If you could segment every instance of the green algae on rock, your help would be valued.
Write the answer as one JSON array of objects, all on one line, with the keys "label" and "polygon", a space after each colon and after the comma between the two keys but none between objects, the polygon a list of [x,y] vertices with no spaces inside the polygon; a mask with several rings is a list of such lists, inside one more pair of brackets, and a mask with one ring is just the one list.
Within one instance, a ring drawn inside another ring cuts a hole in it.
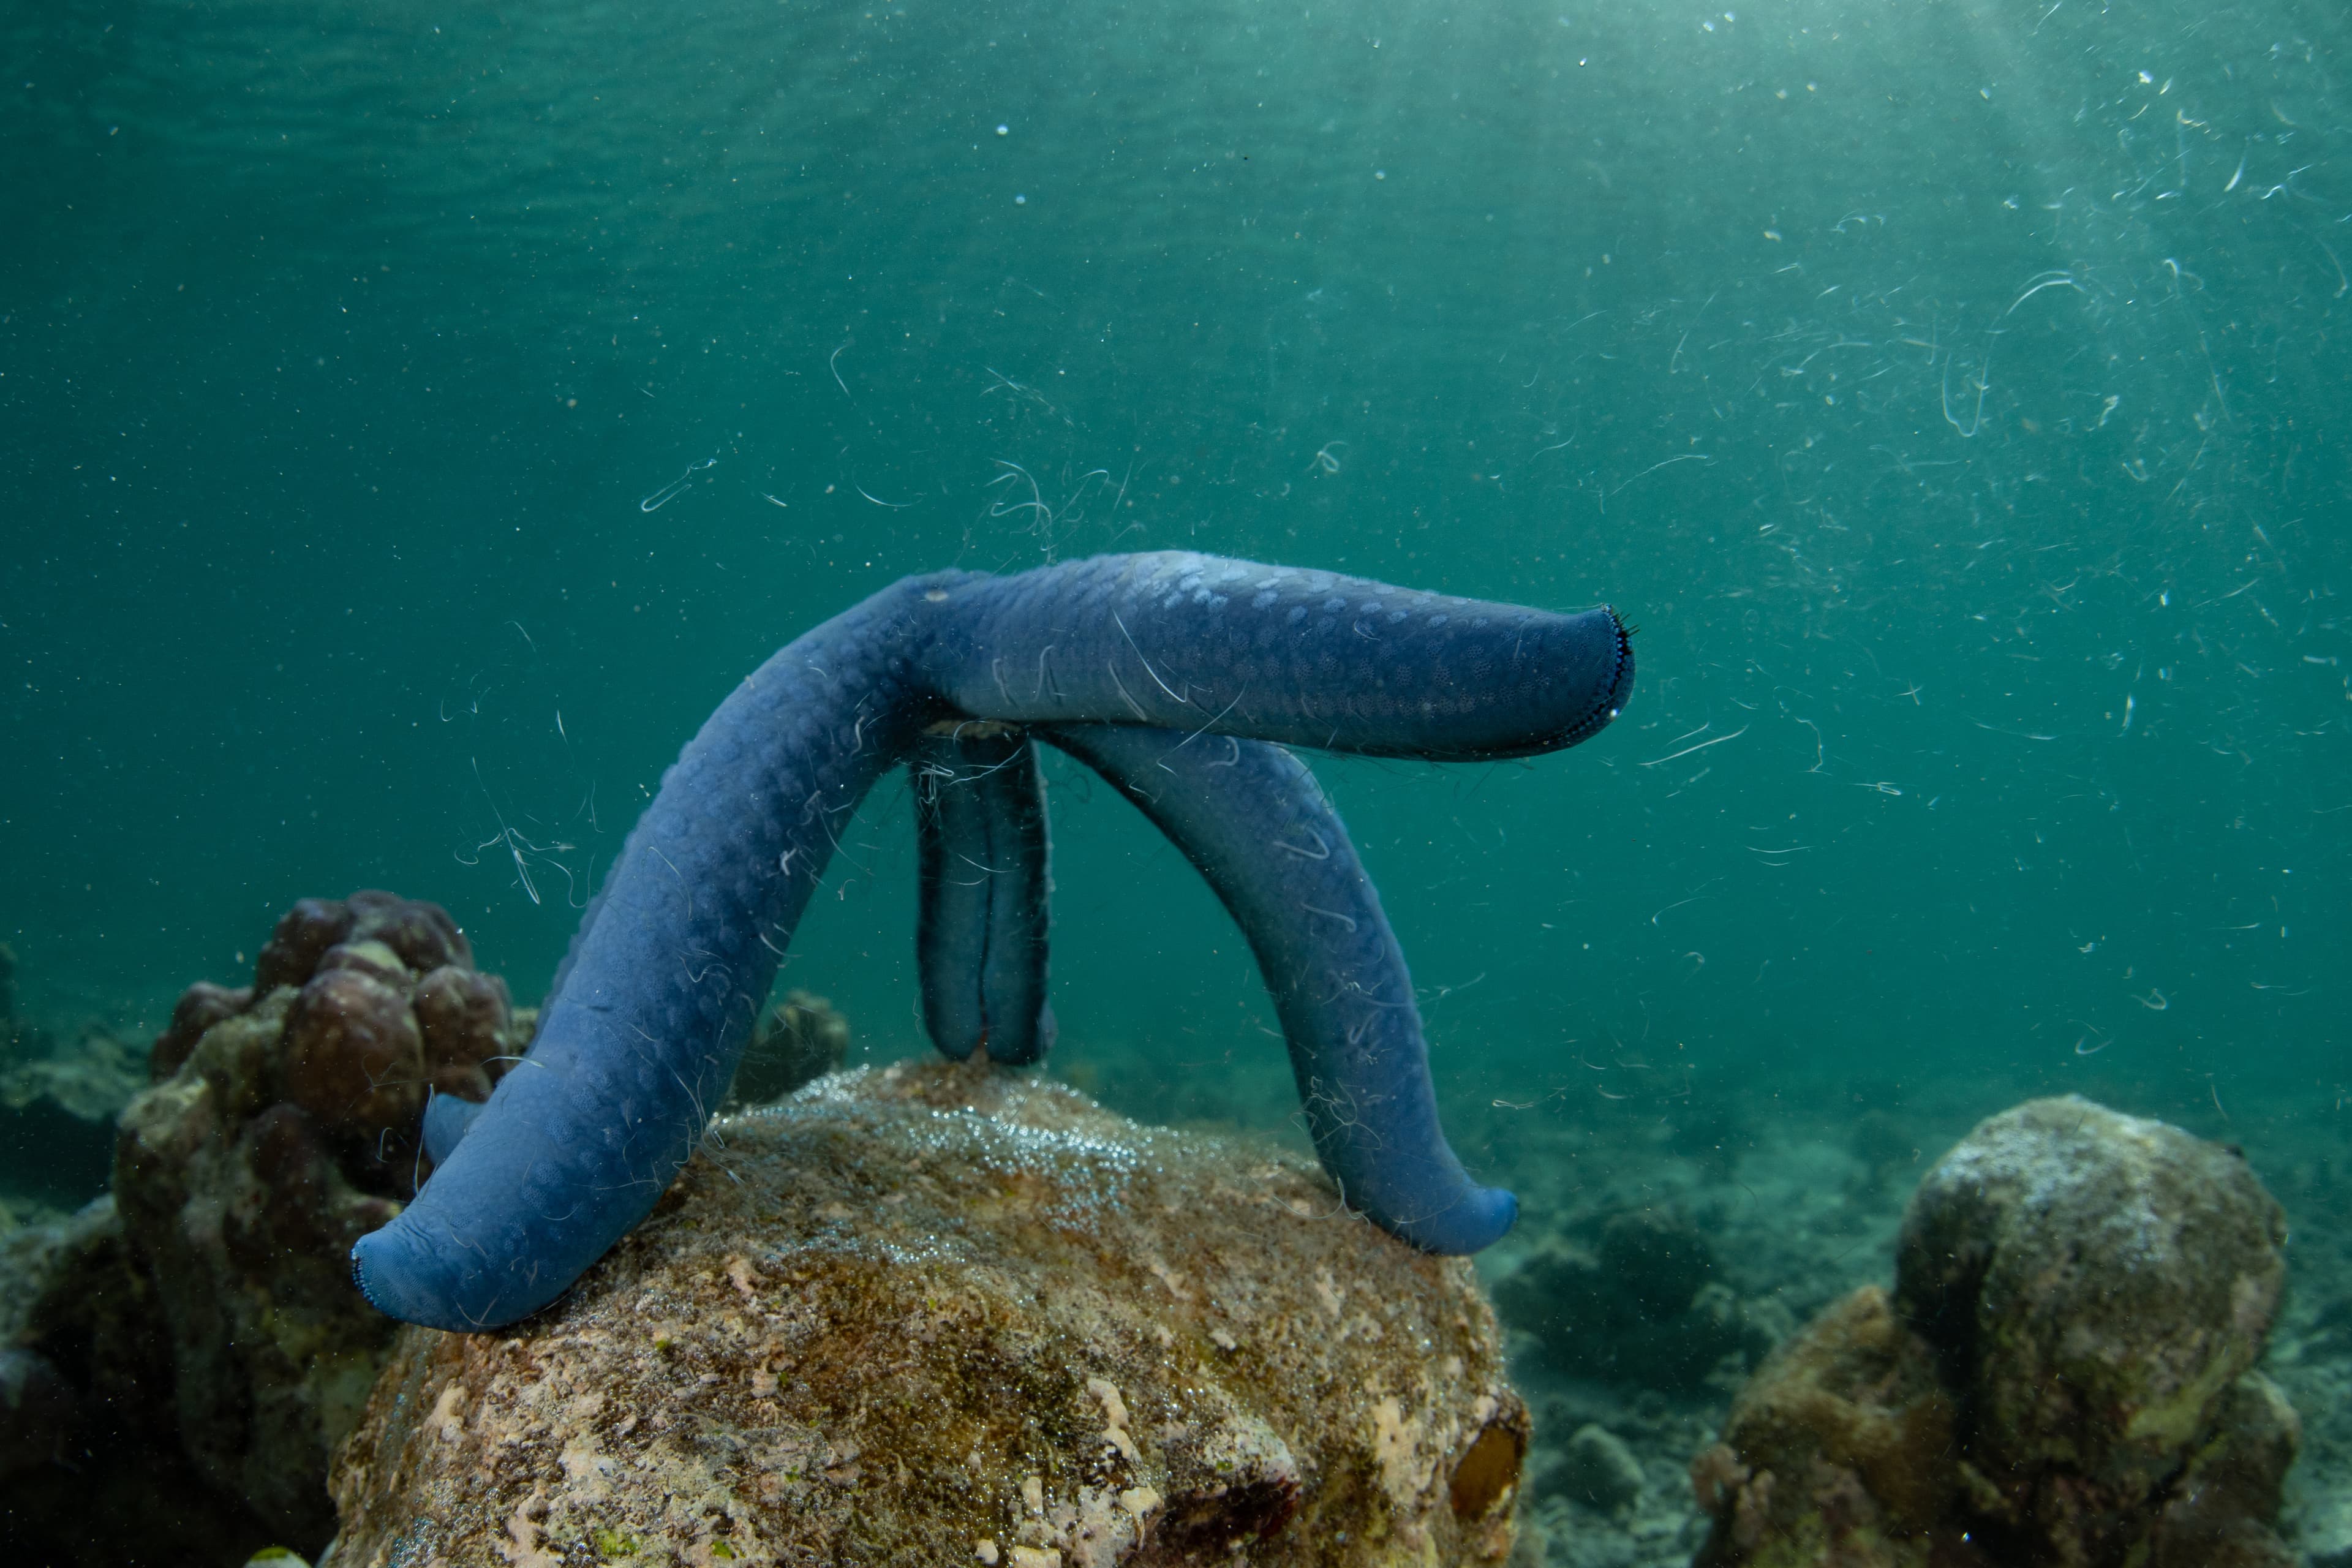
[{"label": "green algae on rock", "polygon": [[2160,1122],[2121,1115],[2076,1097],[2033,1100],[1982,1122],[1928,1173],[1911,1200],[1897,1252],[1897,1307],[1936,1349],[1969,1413],[1971,1464],[1991,1488],[1985,1510],[2023,1542],[2125,1542],[2143,1532],[2189,1456],[2210,1436],[2229,1390],[2260,1358],[2279,1308],[2284,1279],[2285,1216],[2238,1152]]},{"label": "green algae on rock", "polygon": [[911,1064],[833,1075],[774,1107],[724,1117],[661,1206],[549,1313],[507,1331],[467,1336],[404,1329],[362,1422],[336,1458],[337,1568],[402,1563],[905,1562],[1049,1568],[1243,1560],[1260,1565],[1500,1563],[1508,1554],[1528,1416],[1505,1375],[1496,1326],[1466,1263],[1413,1252],[1349,1213],[1306,1160],[1124,1121],[1066,1087],[979,1064]]}]

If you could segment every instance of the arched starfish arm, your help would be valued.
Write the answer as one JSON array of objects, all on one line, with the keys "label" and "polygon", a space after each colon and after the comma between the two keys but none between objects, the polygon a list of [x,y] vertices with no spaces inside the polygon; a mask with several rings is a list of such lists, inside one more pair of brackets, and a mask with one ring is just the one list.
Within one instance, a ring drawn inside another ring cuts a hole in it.
[{"label": "arched starfish arm", "polygon": [[1300,1099],[1319,1158],[1350,1205],[1398,1237],[1434,1253],[1468,1254],[1487,1247],[1509,1228],[1517,1208],[1510,1193],[1472,1183],[1441,1130],[1421,1020],[1403,954],[1339,816],[1304,762],[1275,744],[1134,726],[1045,726],[1038,733],[1104,775],[1167,835],[1213,887],[1248,940],[1283,1026]]}]

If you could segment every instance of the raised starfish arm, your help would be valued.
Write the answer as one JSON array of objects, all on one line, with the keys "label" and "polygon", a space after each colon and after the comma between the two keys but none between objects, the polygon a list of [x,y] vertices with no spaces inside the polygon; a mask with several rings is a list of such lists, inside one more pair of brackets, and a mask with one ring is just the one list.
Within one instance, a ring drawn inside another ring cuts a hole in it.
[{"label": "raised starfish arm", "polygon": [[699,1139],[844,821],[879,775],[908,756],[929,724],[962,716],[1025,723],[1119,721],[1380,754],[1459,760],[1529,754],[1580,742],[1613,718],[1630,685],[1633,663],[1622,626],[1606,608],[1565,615],[1411,592],[1336,574],[1170,552],[1076,561],[1005,578],[951,572],[905,579],[787,645],[726,698],[667,773],[575,936],[532,1045],[413,1205],[353,1247],[355,1281],[389,1315],[453,1331],[509,1324],[549,1303],[650,1211]]}]

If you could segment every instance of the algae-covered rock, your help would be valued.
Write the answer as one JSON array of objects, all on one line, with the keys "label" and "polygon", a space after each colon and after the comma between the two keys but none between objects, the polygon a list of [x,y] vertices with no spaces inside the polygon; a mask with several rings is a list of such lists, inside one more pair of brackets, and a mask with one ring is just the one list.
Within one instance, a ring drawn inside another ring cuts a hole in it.
[{"label": "algae-covered rock", "polygon": [[1349,1215],[1307,1161],[1125,1122],[1066,1087],[981,1064],[866,1069],[824,1079],[778,1106],[724,1117],[661,1206],[552,1310],[515,1330],[470,1337],[409,1329],[335,1468],[339,1568],[401,1563],[819,1563],[1056,1565],[1246,1561],[1254,1564],[1500,1563],[1507,1555],[1528,1417],[1505,1377],[1496,1324],[1465,1261],[1420,1255]]},{"label": "algae-covered rock", "polygon": [[1987,1511],[2011,1520],[2022,1542],[2076,1543],[2095,1561],[2106,1546],[2141,1537],[2161,1492],[2210,1436],[2230,1389],[2259,1359],[2278,1310],[2284,1277],[2285,1216],[2235,1150],[2070,1097],[2031,1101],[1982,1122],[1929,1173],[1911,1199],[1898,1248],[1896,1302],[1907,1319],[1938,1349],[1948,1383],[1969,1409],[1970,1462],[1996,1494]]},{"label": "algae-covered rock", "polygon": [[1694,1489],[1714,1524],[1701,1568],[1831,1564],[2088,1568],[2283,1568],[2295,1560],[2273,1529],[2300,1434],[2292,1408],[2254,1367],[2277,1312],[2284,1276],[2284,1216],[2235,1151],[2072,1097],[2032,1101],[1984,1121],[1932,1169],[1912,1198],[1901,1234],[1895,1298],[1868,1287],[1822,1313],[1759,1371],[1736,1402],[1721,1442],[1693,1464]]},{"label": "algae-covered rock", "polygon": [[1858,1568],[1923,1568],[1930,1560],[1929,1533],[1944,1517],[1958,1486],[1953,1402],[1939,1385],[1932,1348],[1898,1321],[1883,1289],[1866,1286],[1827,1309],[1769,1357],[1736,1398],[1719,1443],[1694,1461],[1692,1475],[1698,1503],[1716,1523],[1698,1568],[1739,1564],[1773,1568],[1834,1563]]},{"label": "algae-covered rock", "polygon": [[2250,1373],[2231,1386],[2211,1425],[2211,1433],[2168,1489],[2168,1499],[2150,1534],[2149,1563],[2157,1568],[2294,1568],[2301,1560],[2269,1526],[2281,1513],[2284,1476],[2296,1457],[2302,1424],[2282,1391],[2261,1373]]}]

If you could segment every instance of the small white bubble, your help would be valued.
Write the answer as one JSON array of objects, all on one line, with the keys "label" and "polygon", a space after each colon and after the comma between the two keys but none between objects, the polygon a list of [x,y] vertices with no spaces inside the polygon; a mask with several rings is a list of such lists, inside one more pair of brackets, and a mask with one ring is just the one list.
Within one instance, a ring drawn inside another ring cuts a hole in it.
[{"label": "small white bubble", "polygon": [[1016,205],[1025,205],[1026,201],[1026,195],[1016,195],[1014,200]]},{"label": "small white bubble", "polygon": [[1005,123],[999,123],[995,129],[995,133],[1000,136],[1009,136],[1009,125]]}]

